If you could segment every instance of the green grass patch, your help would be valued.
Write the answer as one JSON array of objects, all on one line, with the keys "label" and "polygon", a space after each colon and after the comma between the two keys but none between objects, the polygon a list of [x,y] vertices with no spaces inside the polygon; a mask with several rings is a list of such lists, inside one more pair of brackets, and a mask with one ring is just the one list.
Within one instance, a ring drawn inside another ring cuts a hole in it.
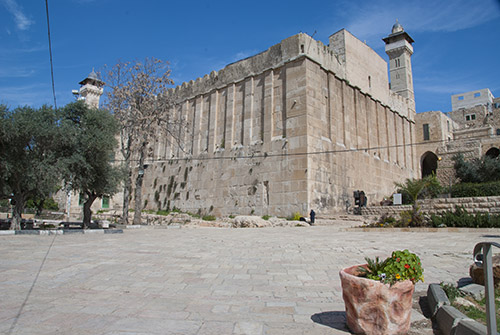
[{"label": "green grass patch", "polygon": [[159,210],[155,213],[158,215],[166,216],[170,214],[170,211],[164,210]]},{"label": "green grass patch", "polygon": [[[474,299],[470,298],[465,298],[471,302],[476,306],[464,306],[456,303],[456,298],[463,297],[463,295],[458,288],[451,284],[447,284],[441,283],[441,286],[447,295],[453,307],[454,307],[468,317],[482,324],[486,325],[486,312],[485,307],[486,303],[486,299],[484,298],[478,301]],[[500,289],[495,289],[495,305],[496,315],[497,331],[500,332]]]}]

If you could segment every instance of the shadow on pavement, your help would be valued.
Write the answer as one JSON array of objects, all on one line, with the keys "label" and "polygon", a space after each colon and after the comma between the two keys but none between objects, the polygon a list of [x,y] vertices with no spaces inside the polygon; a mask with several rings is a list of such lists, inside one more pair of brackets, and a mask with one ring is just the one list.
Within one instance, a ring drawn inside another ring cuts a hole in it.
[{"label": "shadow on pavement", "polygon": [[345,311],[333,311],[329,312],[324,312],[315,314],[311,316],[311,320],[316,323],[340,330],[348,332],[349,331],[346,325],[346,315]]}]

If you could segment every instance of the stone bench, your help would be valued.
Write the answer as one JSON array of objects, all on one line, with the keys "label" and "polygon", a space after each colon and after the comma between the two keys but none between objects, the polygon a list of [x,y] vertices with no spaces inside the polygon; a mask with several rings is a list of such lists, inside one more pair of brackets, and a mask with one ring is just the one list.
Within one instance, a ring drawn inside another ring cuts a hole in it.
[{"label": "stone bench", "polygon": [[78,226],[79,229],[83,229],[84,224],[82,223],[84,222],[62,222],[59,224],[64,226],[64,229],[69,229],[73,227],[74,229],[74,226]]}]

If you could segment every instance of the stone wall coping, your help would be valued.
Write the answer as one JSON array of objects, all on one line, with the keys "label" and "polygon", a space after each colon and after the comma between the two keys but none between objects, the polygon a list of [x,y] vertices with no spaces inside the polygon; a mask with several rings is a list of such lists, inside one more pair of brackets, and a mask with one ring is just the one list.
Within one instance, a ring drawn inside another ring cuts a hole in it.
[{"label": "stone wall coping", "polygon": [[445,232],[447,233],[452,232],[456,233],[481,232],[487,233],[488,232],[500,233],[500,228],[468,228],[446,227],[441,228],[429,227],[404,227],[400,228],[366,227],[355,227],[353,228],[342,228],[341,231],[360,231],[367,232],[376,230],[378,232],[426,232],[433,233],[437,232],[441,233]]},{"label": "stone wall coping", "polygon": [[433,312],[433,316],[443,334],[448,335],[468,334],[471,335],[487,335],[487,327],[474,320],[469,318],[455,308],[451,306],[449,301],[444,291],[439,284],[430,284],[427,292],[427,296],[430,308]]},{"label": "stone wall coping", "polygon": [[114,234],[123,233],[123,229],[57,229],[53,230],[0,230],[0,236],[17,235],[41,235],[45,236],[50,235],[57,235],[80,234]]}]

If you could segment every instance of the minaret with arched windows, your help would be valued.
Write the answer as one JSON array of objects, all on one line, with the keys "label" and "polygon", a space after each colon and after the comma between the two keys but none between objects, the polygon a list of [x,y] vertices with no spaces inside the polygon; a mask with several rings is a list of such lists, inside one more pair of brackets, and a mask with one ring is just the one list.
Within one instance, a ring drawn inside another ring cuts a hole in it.
[{"label": "minaret with arched windows", "polygon": [[401,24],[396,19],[396,23],[393,25],[391,34],[383,39],[386,45],[385,50],[389,58],[390,86],[391,90],[406,98],[407,98],[414,102],[413,78],[412,74],[411,57],[413,53],[413,48],[412,44],[414,41],[404,30]]},{"label": "minaret with arched windows", "polygon": [[100,98],[103,93],[104,82],[100,80],[94,70],[88,75],[88,77],[83,80],[79,83],[81,86],[79,90],[79,99],[83,99],[89,106],[95,108],[99,108],[99,104]]}]

